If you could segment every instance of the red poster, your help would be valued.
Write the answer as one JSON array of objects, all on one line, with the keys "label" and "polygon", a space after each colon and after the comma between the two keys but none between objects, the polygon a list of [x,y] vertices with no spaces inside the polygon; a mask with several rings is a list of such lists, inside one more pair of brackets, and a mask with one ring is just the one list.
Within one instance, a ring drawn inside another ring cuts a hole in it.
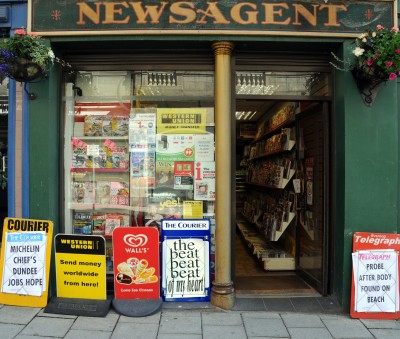
[{"label": "red poster", "polygon": [[114,229],[113,236],[114,274],[114,290],[116,299],[158,299],[160,296],[159,267],[159,233],[157,229],[152,227],[118,227]]}]

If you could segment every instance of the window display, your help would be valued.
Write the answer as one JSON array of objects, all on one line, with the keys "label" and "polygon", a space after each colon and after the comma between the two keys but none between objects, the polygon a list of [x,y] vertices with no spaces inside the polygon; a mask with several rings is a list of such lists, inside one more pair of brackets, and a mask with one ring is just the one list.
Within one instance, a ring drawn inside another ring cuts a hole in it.
[{"label": "window display", "polygon": [[[64,157],[65,161],[65,233],[102,235],[107,239],[108,269],[112,270],[112,233],[115,228],[137,226],[160,227],[161,220],[166,218],[179,219],[209,218],[214,220],[215,183],[214,120],[212,91],[213,85],[213,73],[167,72],[84,72],[78,74],[76,84],[66,84]],[[75,96],[76,87],[80,89],[82,96]]]}]

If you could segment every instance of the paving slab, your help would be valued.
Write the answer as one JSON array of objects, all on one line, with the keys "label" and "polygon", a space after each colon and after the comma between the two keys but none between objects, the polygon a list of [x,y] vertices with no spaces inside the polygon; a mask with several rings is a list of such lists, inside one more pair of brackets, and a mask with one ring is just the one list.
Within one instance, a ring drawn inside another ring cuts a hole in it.
[{"label": "paving slab", "polygon": [[144,317],[130,317],[122,315],[119,318],[118,323],[138,323],[145,324],[143,323],[152,324],[159,324],[161,316],[161,313],[158,313]]},{"label": "paving slab", "polygon": [[10,324],[0,323],[0,328],[1,338],[4,339],[11,339],[15,337],[19,332],[21,332],[24,327],[23,325],[15,324]]},{"label": "paving slab", "polygon": [[47,336],[51,333],[51,336],[63,338],[71,327],[74,321],[73,319],[67,319],[53,318],[50,320],[43,317],[38,317],[34,319],[22,330],[21,334],[25,335],[40,336]]},{"label": "paving slab", "polygon": [[219,339],[223,338],[236,339],[242,339],[247,338],[245,330],[246,329],[242,326],[226,326],[208,325],[204,325],[203,328],[203,338],[210,339]]},{"label": "paving slab", "polygon": [[198,335],[192,334],[194,335],[182,334],[159,334],[157,337],[157,339],[201,339],[203,338],[202,335]]},{"label": "paving slab", "polygon": [[112,334],[111,339],[157,339],[158,328],[158,324],[151,324],[129,323],[117,323],[117,324]]},{"label": "paving slab", "polygon": [[89,330],[91,331],[85,330],[70,330],[64,338],[65,339],[75,339],[79,338],[90,339],[110,339],[113,332],[109,331],[97,331]]},{"label": "paving slab", "polygon": [[108,313],[106,317],[87,317],[81,316],[76,319],[71,328],[73,330],[101,331],[111,332],[115,327],[120,316],[115,313]]},{"label": "paving slab", "polygon": [[262,298],[263,302],[267,311],[282,312],[293,312],[296,310],[295,309],[290,299],[291,298]]},{"label": "paving slab", "polygon": [[173,314],[168,312],[162,314],[160,322],[159,331],[160,334],[202,334],[201,321],[201,313],[182,313],[173,315]]},{"label": "paving slab", "polygon": [[0,310],[0,323],[17,324],[27,324],[40,312],[41,308],[24,307],[14,306],[9,306],[5,305]]},{"label": "paving slab", "polygon": [[243,320],[246,332],[248,336],[261,336],[284,337],[289,337],[289,334],[286,328],[282,319],[281,318],[255,317],[243,316]]},{"label": "paving slab", "polygon": [[289,328],[288,330],[291,337],[289,338],[294,339],[324,339],[333,338],[327,329],[325,327],[323,328]]},{"label": "paving slab", "polygon": [[361,322],[369,329],[400,329],[400,321],[392,320],[388,320],[368,319],[361,319]]},{"label": "paving slab", "polygon": [[291,328],[325,328],[324,324],[321,320],[319,316],[315,315],[301,314],[297,314],[289,313],[287,314],[281,314],[281,316],[286,326],[286,327]]},{"label": "paving slab", "polygon": [[296,312],[321,313],[323,312],[323,309],[321,305],[315,297],[305,297],[301,298],[290,298],[291,302],[293,305]]},{"label": "paving slab", "polygon": [[361,338],[365,339],[369,338],[373,338],[373,337],[360,320],[356,319],[350,319],[343,317],[337,317],[336,319],[332,317],[332,318],[321,319],[325,325],[334,338],[344,338],[348,339],[355,338]]},{"label": "paving slab", "polygon": [[233,311],[265,311],[266,309],[262,298],[236,298],[235,303],[233,309]]},{"label": "paving slab", "polygon": [[248,318],[263,319],[267,318],[276,319],[281,319],[281,317],[279,313],[271,312],[241,312],[243,319]]},{"label": "paving slab", "polygon": [[373,334],[376,339],[389,339],[400,338],[400,330],[390,329],[372,329],[369,331]]},{"label": "paving slab", "polygon": [[243,326],[243,321],[240,313],[203,313],[202,316],[202,322],[203,326],[206,325],[213,325],[228,326],[232,325]]}]

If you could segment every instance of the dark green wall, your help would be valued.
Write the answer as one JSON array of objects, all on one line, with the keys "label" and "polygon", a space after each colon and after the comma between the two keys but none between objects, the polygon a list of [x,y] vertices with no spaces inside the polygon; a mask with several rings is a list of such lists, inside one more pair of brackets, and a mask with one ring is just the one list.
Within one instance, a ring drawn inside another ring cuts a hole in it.
[{"label": "dark green wall", "polygon": [[[389,81],[381,86],[375,101],[372,107],[367,107],[363,102],[354,80],[350,72],[337,72],[335,112],[337,122],[335,131],[336,145],[336,202],[337,206],[335,224],[335,290],[344,309],[348,311],[350,294],[352,264],[351,259],[353,234],[358,231],[369,232],[394,233],[398,232],[399,184],[399,169],[398,162],[399,158],[397,88],[396,81]],[[347,58],[351,58],[351,49],[355,46],[345,43],[345,51]]]}]

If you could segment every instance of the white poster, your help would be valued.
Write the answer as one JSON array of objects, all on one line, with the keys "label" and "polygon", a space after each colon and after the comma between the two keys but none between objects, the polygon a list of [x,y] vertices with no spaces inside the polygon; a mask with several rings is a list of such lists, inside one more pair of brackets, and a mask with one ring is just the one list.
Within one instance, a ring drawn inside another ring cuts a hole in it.
[{"label": "white poster", "polygon": [[5,242],[5,254],[1,289],[3,293],[9,293],[34,296],[41,296],[46,289],[46,247],[47,237],[45,232],[16,232],[8,233],[7,231]]},{"label": "white poster", "polygon": [[395,312],[399,311],[399,293],[398,270],[398,253],[393,250],[366,250],[353,253],[353,258],[355,294],[355,303],[354,307],[356,312]]},{"label": "white poster", "polygon": [[206,297],[209,284],[209,255],[208,242],[198,238],[181,238],[179,239],[168,239],[163,241],[163,252],[164,256],[163,265],[163,288],[165,288],[165,298],[172,298]]},{"label": "white poster", "polygon": [[215,162],[199,162],[195,161],[195,172],[194,177],[195,175],[194,190],[194,200],[215,201]]},{"label": "white poster", "polygon": [[156,113],[131,113],[129,120],[129,150],[130,152],[150,150],[155,151],[156,123]]},{"label": "white poster", "polygon": [[208,134],[202,134],[194,135],[195,162],[196,161],[214,161],[214,134],[210,133]]}]

